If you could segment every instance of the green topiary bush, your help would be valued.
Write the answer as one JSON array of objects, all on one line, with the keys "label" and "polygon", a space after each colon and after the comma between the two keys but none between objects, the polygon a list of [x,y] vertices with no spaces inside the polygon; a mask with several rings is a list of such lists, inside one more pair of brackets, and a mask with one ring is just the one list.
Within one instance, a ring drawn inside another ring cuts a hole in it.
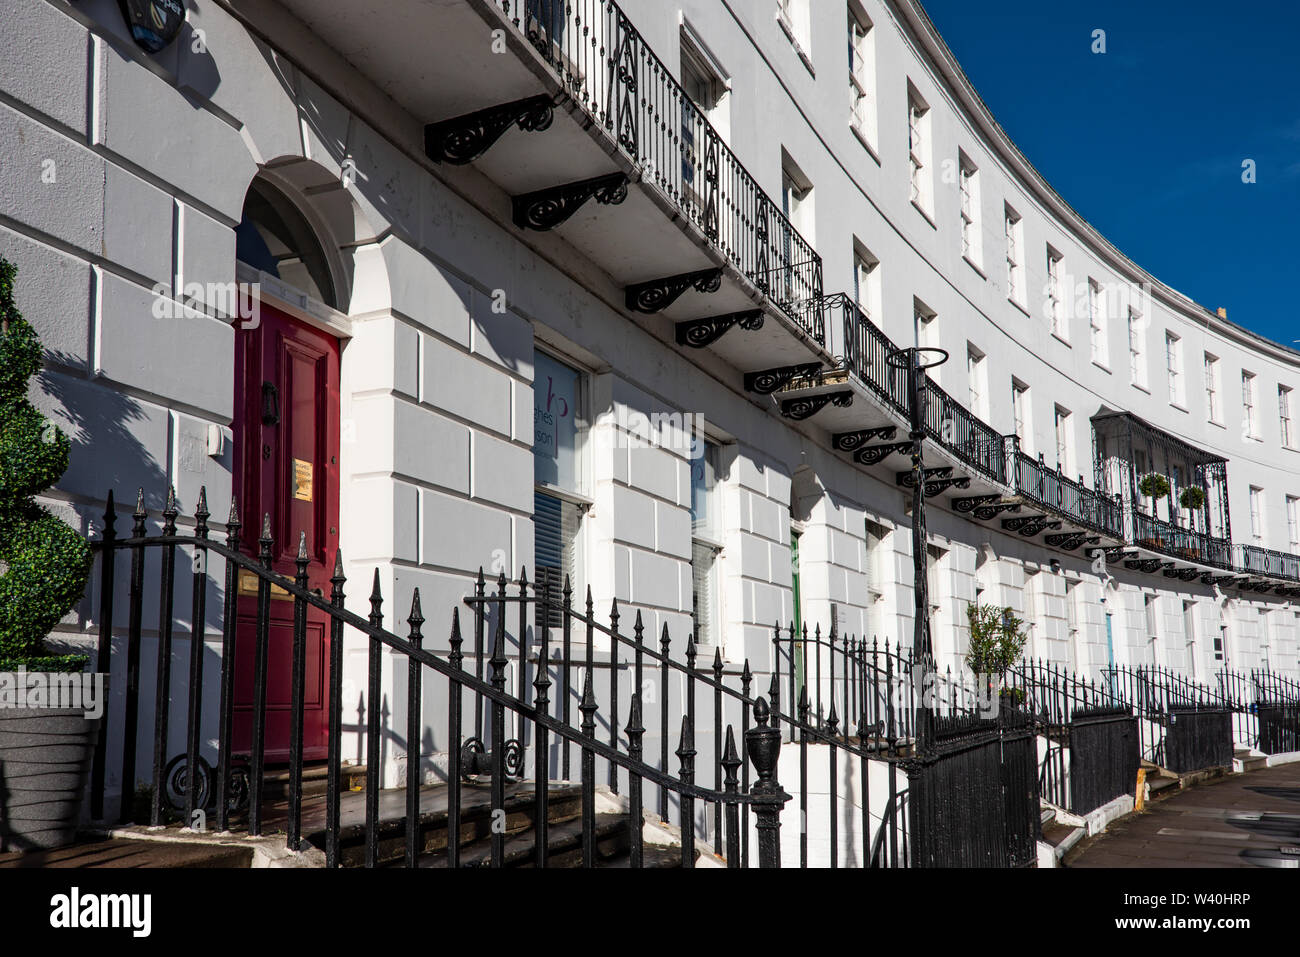
[{"label": "green topiary bush", "polygon": [[91,551],[81,535],[35,501],[34,496],[50,488],[68,468],[70,440],[28,401],[28,382],[41,369],[42,349],[36,333],[22,317],[13,301],[14,265],[0,257],[0,671],[11,671],[22,665],[30,671],[80,671],[88,659],[81,655],[50,655],[45,648],[45,639],[66,613],[82,598],[90,571]]}]

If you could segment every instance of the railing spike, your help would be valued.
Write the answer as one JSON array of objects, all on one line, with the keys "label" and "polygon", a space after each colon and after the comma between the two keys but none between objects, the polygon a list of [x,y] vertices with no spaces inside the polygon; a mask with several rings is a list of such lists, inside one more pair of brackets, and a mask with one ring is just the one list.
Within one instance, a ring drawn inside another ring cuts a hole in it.
[{"label": "railing spike", "polygon": [[344,575],[342,549],[339,546],[336,550],[334,566],[331,581],[339,581],[341,582],[346,580]]},{"label": "railing spike", "polygon": [[299,545],[297,555],[297,560],[302,561],[309,561],[308,556],[305,531],[300,531]]},{"label": "railing spike", "polygon": [[408,623],[413,629],[417,629],[426,620],[422,614],[420,592],[418,586],[414,589],[411,610],[407,618]]}]

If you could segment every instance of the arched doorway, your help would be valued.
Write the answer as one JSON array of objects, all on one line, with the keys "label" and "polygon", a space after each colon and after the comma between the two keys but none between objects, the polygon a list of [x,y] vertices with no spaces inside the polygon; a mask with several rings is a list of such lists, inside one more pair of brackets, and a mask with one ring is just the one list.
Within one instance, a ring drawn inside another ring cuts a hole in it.
[{"label": "arched doorway", "polygon": [[[327,596],[339,544],[340,367],[341,347],[338,337],[258,296],[253,317],[237,324],[235,349],[234,486],[242,520],[241,545],[245,553],[258,555],[265,532],[272,538],[271,567],[278,574],[294,577],[300,545],[306,553],[308,588]],[[342,283],[317,229],[288,191],[262,176],[250,185],[235,247],[239,261],[331,308],[337,307]],[[284,762],[289,756],[294,603],[289,593],[273,587],[265,627],[265,724],[261,738],[267,763]],[[258,578],[250,572],[242,572],[238,581],[233,744],[236,751],[250,751],[254,743],[255,677],[259,658]],[[303,759],[315,760],[327,757],[330,623],[325,613],[308,607],[306,635],[303,737]]]}]

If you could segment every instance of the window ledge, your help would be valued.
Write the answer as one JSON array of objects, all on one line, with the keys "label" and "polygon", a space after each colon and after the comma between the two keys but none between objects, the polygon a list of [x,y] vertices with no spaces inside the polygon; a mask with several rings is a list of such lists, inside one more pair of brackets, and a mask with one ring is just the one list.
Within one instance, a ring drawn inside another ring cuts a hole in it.
[{"label": "window ledge", "polygon": [[809,55],[797,38],[792,25],[782,13],[778,10],[776,14],[776,20],[781,30],[785,35],[807,70],[815,78],[816,73]]},{"label": "window ledge", "polygon": [[922,215],[925,220],[932,228],[937,230],[937,225],[929,212],[916,200],[911,200],[911,205]]},{"label": "window ledge", "polygon": [[1149,396],[1152,394],[1150,390],[1147,386],[1135,381],[1131,382],[1131,386]]},{"label": "window ledge", "polygon": [[1207,419],[1207,423],[1226,430],[1226,425],[1221,421],[1211,417]]},{"label": "window ledge", "polygon": [[1073,348],[1069,340],[1058,332],[1054,331],[1050,333],[1052,337],[1063,344],[1068,348]]},{"label": "window ledge", "polygon": [[1171,408],[1189,415],[1189,409],[1179,402],[1171,400],[1169,404]]},{"label": "window ledge", "polygon": [[875,162],[878,167],[882,165],[880,158],[876,149],[867,133],[863,128],[861,123],[856,122],[851,113],[849,122],[850,128],[853,134]]},{"label": "window ledge", "polygon": [[1093,365],[1104,372],[1109,375],[1112,374],[1111,369],[1107,366],[1093,358],[1092,363]]},{"label": "window ledge", "polygon": [[721,553],[724,549],[723,543],[709,534],[702,534],[696,531],[692,536],[692,542],[701,544],[712,549],[715,554]]},{"label": "window ledge", "polygon": [[968,256],[963,254],[962,258],[981,278],[987,281],[988,277],[985,272],[977,262]]},{"label": "window ledge", "polygon": [[1027,318],[1033,318],[1027,309],[1027,308],[1013,297],[1009,295],[1007,301],[1019,311]]},{"label": "window ledge", "polygon": [[535,482],[534,490],[575,505],[584,513],[593,508],[595,503],[593,499],[571,491],[553,486],[547,483]]}]

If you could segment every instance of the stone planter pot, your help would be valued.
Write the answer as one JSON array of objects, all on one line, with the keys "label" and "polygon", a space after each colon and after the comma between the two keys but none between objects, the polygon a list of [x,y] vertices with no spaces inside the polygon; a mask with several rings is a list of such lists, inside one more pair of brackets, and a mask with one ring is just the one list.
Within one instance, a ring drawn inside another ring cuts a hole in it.
[{"label": "stone planter pot", "polygon": [[87,718],[82,709],[30,708],[0,708],[0,850],[11,851],[54,848],[72,843],[77,831],[100,719]]}]

